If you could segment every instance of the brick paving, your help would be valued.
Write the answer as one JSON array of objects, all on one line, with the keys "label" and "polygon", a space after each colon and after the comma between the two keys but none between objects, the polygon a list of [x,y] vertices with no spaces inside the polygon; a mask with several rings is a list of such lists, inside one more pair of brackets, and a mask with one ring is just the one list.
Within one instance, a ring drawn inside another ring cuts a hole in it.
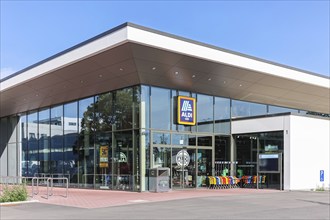
[{"label": "brick paving", "polygon": [[240,188],[224,189],[196,189],[174,190],[167,192],[158,193],[148,192],[129,192],[123,191],[101,190],[78,189],[70,188],[68,191],[68,198],[65,197],[65,189],[61,188],[54,188],[53,193],[55,194],[46,199],[47,187],[39,187],[39,193],[32,198],[31,187],[28,188],[30,200],[36,200],[41,203],[84,208],[90,209],[95,208],[101,208],[113,206],[119,206],[131,204],[142,203],[166,201],[184,199],[203,197],[220,196],[242,195],[246,195],[260,193],[277,193],[281,191],[276,190]]}]

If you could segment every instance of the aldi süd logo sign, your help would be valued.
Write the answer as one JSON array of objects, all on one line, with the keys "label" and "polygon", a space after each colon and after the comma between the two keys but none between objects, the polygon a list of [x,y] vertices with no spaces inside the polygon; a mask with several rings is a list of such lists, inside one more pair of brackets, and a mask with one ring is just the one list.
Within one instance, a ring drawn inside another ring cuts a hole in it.
[{"label": "aldi s\u00fcd logo sign", "polygon": [[178,106],[177,104],[178,111],[177,115],[178,119],[178,124],[189,125],[195,125],[196,123],[196,99],[194,98],[182,96],[178,96]]}]

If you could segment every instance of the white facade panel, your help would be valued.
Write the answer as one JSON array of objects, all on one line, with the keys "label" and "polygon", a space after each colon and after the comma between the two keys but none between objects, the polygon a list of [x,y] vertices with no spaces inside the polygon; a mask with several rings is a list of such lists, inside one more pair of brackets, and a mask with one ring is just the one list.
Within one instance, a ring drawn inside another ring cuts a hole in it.
[{"label": "white facade panel", "polygon": [[261,132],[274,131],[278,131],[283,130],[287,127],[286,122],[288,120],[284,120],[289,116],[277,116],[279,117],[261,118],[256,118],[243,120],[233,121],[232,124],[232,134],[251,133]]},{"label": "white facade panel", "polygon": [[[290,153],[290,165],[291,169],[290,182],[290,190],[305,190],[314,189],[320,187],[329,187],[329,178],[330,170],[329,172],[330,163],[329,165],[330,129],[330,120],[325,120],[305,117],[291,116],[290,121],[291,126],[290,133]],[[324,182],[320,182],[320,170],[324,170]]]}]

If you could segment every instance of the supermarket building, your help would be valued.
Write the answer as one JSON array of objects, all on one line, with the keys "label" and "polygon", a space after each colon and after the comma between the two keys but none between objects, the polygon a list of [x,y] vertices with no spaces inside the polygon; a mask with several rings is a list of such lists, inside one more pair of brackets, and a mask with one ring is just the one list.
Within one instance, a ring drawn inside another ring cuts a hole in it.
[{"label": "supermarket building", "polygon": [[[136,191],[150,191],[150,168],[169,168],[169,189],[210,187],[209,176],[266,176],[263,187],[290,190],[329,188],[330,81],[327,77],[234,52],[130,23],[125,23],[95,37],[0,80],[0,176],[26,176],[55,175],[68,177],[71,187]],[[244,187],[257,187],[251,183]]]}]

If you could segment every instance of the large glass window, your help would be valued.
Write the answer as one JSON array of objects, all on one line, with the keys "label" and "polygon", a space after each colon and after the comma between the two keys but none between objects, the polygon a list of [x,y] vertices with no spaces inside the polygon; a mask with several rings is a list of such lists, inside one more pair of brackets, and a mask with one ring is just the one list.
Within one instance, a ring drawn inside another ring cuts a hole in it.
[{"label": "large glass window", "polygon": [[133,118],[132,120],[133,100],[133,89],[131,88],[125,88],[127,89],[119,90],[113,92],[113,99],[115,107],[116,128],[117,130],[124,129],[130,129],[134,126],[132,126]]},{"label": "large glass window", "polygon": [[168,133],[160,133],[154,132],[152,138],[153,138],[152,141],[153,139],[153,144],[162,144],[167,145],[171,144],[170,134]]},{"label": "large glass window", "polygon": [[215,125],[214,129],[216,133],[230,134],[230,99],[218,97],[215,97],[214,112],[215,121]]},{"label": "large glass window", "polygon": [[[112,154],[112,133],[110,132],[98,132],[95,137],[95,181],[95,187],[98,188],[108,189],[112,188],[112,180],[111,176],[112,172],[111,173],[112,166],[111,162]],[[90,175],[89,179],[92,179]]]},{"label": "large glass window", "polygon": [[27,176],[28,174],[28,155],[27,136],[27,125],[26,121],[27,119],[26,114],[20,114],[19,121],[19,129],[18,136],[19,134],[18,140],[21,144],[21,168],[22,176]]},{"label": "large glass window", "polygon": [[76,175],[77,171],[76,166],[76,152],[74,151],[76,148],[78,140],[78,107],[77,102],[73,102],[64,105],[64,162],[63,166],[65,174],[69,174],[70,176],[70,181],[74,183],[76,183],[77,179]]},{"label": "large glass window", "polygon": [[50,112],[51,116],[50,124],[51,130],[51,152],[50,171],[52,173],[63,173],[64,156],[63,153],[63,132],[64,126],[63,109],[63,105],[59,105],[61,106],[56,106],[52,108],[51,108]]},{"label": "large glass window", "polygon": [[40,169],[40,173],[49,173],[50,152],[50,145],[49,141],[50,135],[50,109],[46,108],[48,109],[41,110],[38,112],[39,128],[39,155]]},{"label": "large glass window", "polygon": [[197,116],[198,132],[213,132],[213,97],[211,96],[197,94]]},{"label": "large glass window", "polygon": [[28,176],[34,176],[37,172],[38,174],[39,167],[38,148],[38,116],[37,112],[30,112],[27,116],[27,120],[28,128],[27,127],[28,135]]},{"label": "large glass window", "polygon": [[79,101],[79,112],[78,117],[79,125],[79,146],[77,150],[79,156],[78,159],[78,175],[79,183],[83,183],[82,187],[93,187],[95,177],[94,176],[94,164],[95,160],[94,155],[94,134],[92,130],[94,121],[94,99],[93,97],[87,98]]},{"label": "large glass window", "polygon": [[110,131],[112,130],[112,126],[115,122],[114,115],[113,107],[114,108],[113,104],[113,100],[112,93],[106,93],[95,97],[95,102],[94,106],[95,116],[94,121],[95,119],[95,128],[94,128],[96,132]]},{"label": "large glass window", "polygon": [[268,109],[268,113],[271,114],[282,113],[291,112],[298,113],[298,110],[289,108],[282,107],[269,105]]},{"label": "large glass window", "polygon": [[172,134],[172,145],[186,146],[190,145],[188,146],[196,146],[196,137],[195,135],[181,134]]},{"label": "large glass window", "polygon": [[114,149],[113,162],[112,173],[113,171],[113,183],[114,189],[125,190],[131,190],[133,186],[133,157],[134,153],[133,150],[132,131],[125,131],[121,132],[115,132],[113,138],[114,136],[113,145]]},{"label": "large glass window", "polygon": [[246,117],[262,115],[266,115],[267,113],[267,107],[266,105],[249,102],[247,102],[236,100],[232,100],[232,118]]},{"label": "large glass window", "polygon": [[153,87],[151,89],[151,124],[152,122],[151,127],[155,129],[166,130],[170,130],[171,121],[170,120],[171,109],[170,111],[171,90]]},{"label": "large glass window", "polygon": [[214,151],[215,157],[215,175],[219,176],[221,175],[225,175],[228,171],[229,173],[228,166],[229,165],[225,166],[230,160],[230,137],[228,136],[222,136],[218,135],[216,136],[215,137],[215,153]]}]

